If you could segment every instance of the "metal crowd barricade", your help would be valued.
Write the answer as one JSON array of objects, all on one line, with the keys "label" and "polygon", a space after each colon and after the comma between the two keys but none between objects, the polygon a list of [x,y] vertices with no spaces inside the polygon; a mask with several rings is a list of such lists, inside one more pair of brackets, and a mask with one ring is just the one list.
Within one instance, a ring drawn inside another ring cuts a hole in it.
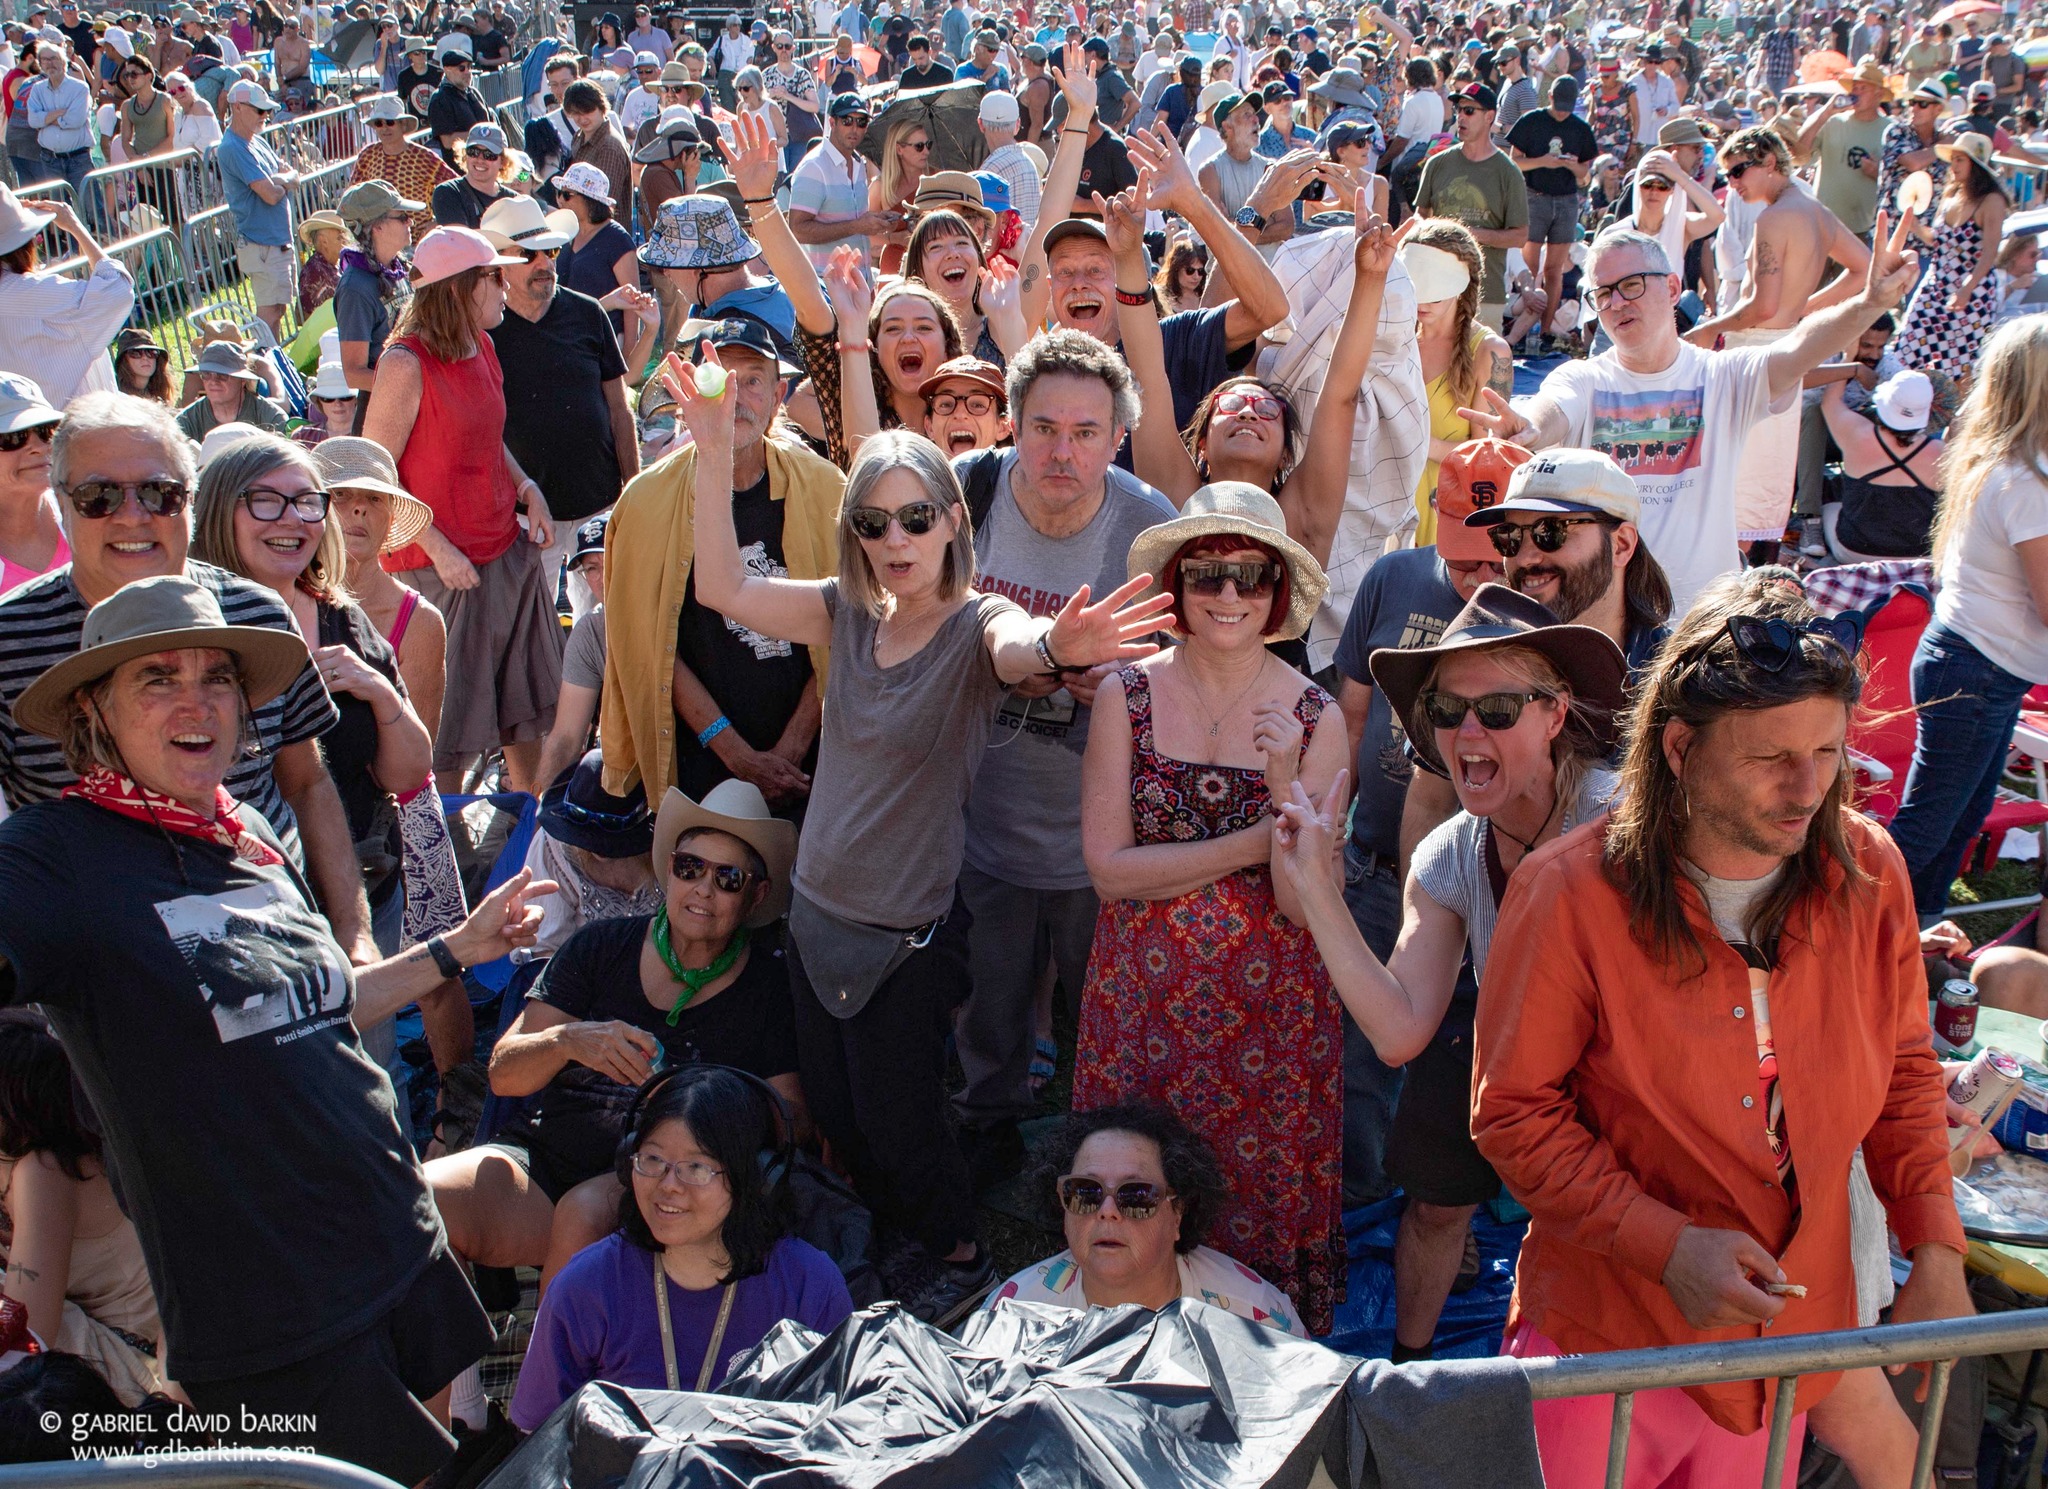
[{"label": "metal crowd barricade", "polygon": [[2048,204],[2048,168],[2033,161],[2002,155],[1994,156],[1994,164],[2004,173],[2012,189],[2014,209],[2021,209]]},{"label": "metal crowd barricade", "polygon": [[[2048,1348],[2048,1307],[1874,1328],[1563,1357],[1525,1358],[1520,1361],[1536,1400],[1611,1394],[1615,1400],[1606,1481],[1608,1489],[1623,1485],[1635,1394],[1648,1390],[1750,1380],[1775,1380],[1779,1387],[1772,1413],[1763,1486],[1777,1485],[1789,1450],[1796,1382],[1803,1374],[1934,1361],[1911,1484],[1913,1489],[1928,1489],[1953,1363],[1960,1358]],[[1455,1373],[1456,1361],[1438,1367]]]}]

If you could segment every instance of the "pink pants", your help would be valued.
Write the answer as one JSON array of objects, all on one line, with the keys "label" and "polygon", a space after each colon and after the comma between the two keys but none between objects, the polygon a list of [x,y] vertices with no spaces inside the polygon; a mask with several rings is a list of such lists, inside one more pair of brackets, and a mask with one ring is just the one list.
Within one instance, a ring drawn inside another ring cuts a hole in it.
[{"label": "pink pants", "polygon": [[[1760,1482],[1768,1451],[1768,1430],[1740,1436],[1717,1426],[1681,1389],[1667,1388],[1640,1392],[1635,1395],[1624,1482],[1626,1489],[1726,1489]],[[1611,1396],[1587,1396],[1535,1401],[1534,1424],[1547,1489],[1600,1489],[1604,1485],[1613,1413]],[[1505,1353],[1518,1358],[1556,1356],[1564,1351],[1525,1321],[1518,1324],[1507,1340]],[[1794,1418],[1784,1471],[1778,1489],[1790,1489],[1796,1482],[1805,1413]]]}]

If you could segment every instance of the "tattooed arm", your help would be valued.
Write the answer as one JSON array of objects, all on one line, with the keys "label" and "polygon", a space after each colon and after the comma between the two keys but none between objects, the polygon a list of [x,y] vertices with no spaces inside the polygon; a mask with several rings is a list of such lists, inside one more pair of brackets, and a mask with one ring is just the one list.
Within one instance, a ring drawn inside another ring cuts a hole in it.
[{"label": "tattooed arm", "polygon": [[1748,259],[1748,267],[1738,301],[1719,315],[1698,321],[1685,339],[1710,350],[1722,334],[1768,323],[1778,315],[1784,284],[1784,246],[1780,238],[1783,219],[1775,220],[1770,212],[1758,220]]},{"label": "tattooed arm", "polygon": [[73,1242],[86,1183],[68,1176],[48,1153],[30,1152],[14,1163],[7,1193],[7,1207],[13,1222],[13,1239],[0,1293],[28,1307],[30,1328],[44,1341],[54,1341],[61,1325]]}]

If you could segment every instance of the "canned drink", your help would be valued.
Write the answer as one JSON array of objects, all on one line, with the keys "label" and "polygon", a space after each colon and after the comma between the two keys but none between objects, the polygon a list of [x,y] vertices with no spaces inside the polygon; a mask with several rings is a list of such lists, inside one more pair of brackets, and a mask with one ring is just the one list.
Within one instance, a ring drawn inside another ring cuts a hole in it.
[{"label": "canned drink", "polygon": [[1948,1092],[1952,1100],[1982,1118],[1999,1106],[2010,1092],[2023,1083],[2024,1071],[2017,1058],[2002,1050],[1985,1049],[1953,1076]]},{"label": "canned drink", "polygon": [[1978,1011],[1978,996],[1973,984],[1965,979],[1949,979],[1943,983],[1935,1001],[1932,1022],[1934,1045],[1938,1052],[1958,1056],[1974,1042]]}]

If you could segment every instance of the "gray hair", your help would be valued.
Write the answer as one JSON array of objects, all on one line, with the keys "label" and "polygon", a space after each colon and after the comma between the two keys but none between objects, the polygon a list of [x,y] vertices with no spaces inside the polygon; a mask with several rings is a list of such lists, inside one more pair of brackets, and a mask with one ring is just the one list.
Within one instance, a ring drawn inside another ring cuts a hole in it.
[{"label": "gray hair", "polygon": [[1007,377],[1008,404],[1014,419],[1021,419],[1025,399],[1034,382],[1047,375],[1066,375],[1098,379],[1109,389],[1114,403],[1113,422],[1126,431],[1137,429],[1143,410],[1137,383],[1124,358],[1091,334],[1069,328],[1057,328],[1035,335],[1010,359]]},{"label": "gray hair", "polygon": [[[177,425],[175,413],[166,403],[111,391],[94,391],[80,394],[67,405],[53,437],[50,459],[50,477],[53,487],[61,491],[68,485],[76,455],[73,446],[77,440],[108,432],[139,433],[155,437],[172,472],[190,488],[196,481],[196,448]],[[60,506],[69,519],[69,503]]]},{"label": "gray hair", "polygon": [[972,524],[961,486],[949,460],[934,442],[919,434],[897,428],[866,437],[847,474],[839,523],[839,584],[843,597],[880,618],[887,601],[849,517],[854,508],[870,505],[875,486],[887,475],[901,468],[918,478],[929,500],[953,512],[957,525],[949,544],[941,578],[940,599],[948,603],[958,599],[972,587],[976,574]]},{"label": "gray hair", "polygon": [[1597,236],[1588,252],[1588,266],[1602,254],[1618,249],[1627,248],[1636,250],[1642,257],[1646,266],[1644,272],[1669,275],[1674,272],[1667,251],[1660,240],[1633,228],[1616,226],[1606,229]]},{"label": "gray hair", "polygon": [[761,89],[764,85],[763,74],[760,68],[751,65],[741,69],[734,75],[733,83],[734,89],[745,88]]}]

